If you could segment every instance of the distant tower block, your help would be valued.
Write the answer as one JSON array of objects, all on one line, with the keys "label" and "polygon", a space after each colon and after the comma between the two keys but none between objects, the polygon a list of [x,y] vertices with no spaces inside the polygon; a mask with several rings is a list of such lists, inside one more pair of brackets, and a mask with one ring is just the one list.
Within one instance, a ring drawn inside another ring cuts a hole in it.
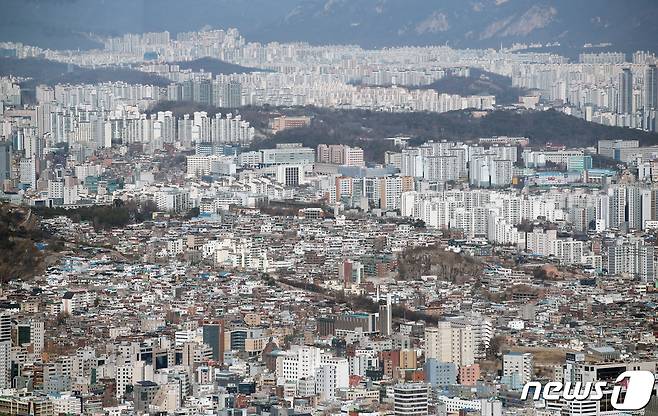
[{"label": "distant tower block", "polygon": [[385,300],[379,300],[379,326],[380,334],[384,336],[390,336],[392,333],[392,312],[391,297],[389,293]]}]

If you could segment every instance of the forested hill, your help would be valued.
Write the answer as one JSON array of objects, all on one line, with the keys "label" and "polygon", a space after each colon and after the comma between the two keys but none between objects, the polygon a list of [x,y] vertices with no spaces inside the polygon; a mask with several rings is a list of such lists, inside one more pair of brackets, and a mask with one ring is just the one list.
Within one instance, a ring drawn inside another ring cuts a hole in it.
[{"label": "forested hill", "polygon": [[278,111],[287,114],[303,114],[313,116],[310,127],[282,131],[271,137],[256,144],[260,148],[272,147],[277,143],[300,142],[307,146],[313,147],[320,143],[342,143],[362,146],[369,161],[383,161],[383,153],[390,148],[390,143],[380,139],[397,136],[409,136],[417,143],[430,139],[467,140],[481,137],[502,136],[522,136],[530,138],[532,146],[548,143],[563,144],[569,147],[581,147],[595,145],[598,139],[637,139],[644,145],[658,144],[658,134],[633,129],[607,126],[585,121],[553,110],[545,111],[515,111],[505,110],[493,111],[482,117],[478,116],[481,112],[465,111],[457,111],[439,114],[426,112],[396,113],[355,110],[332,110],[306,107]]},{"label": "forested hill", "polygon": [[44,252],[38,249],[36,244],[44,241],[45,236],[39,225],[39,219],[28,208],[20,207],[2,202],[0,202],[0,283],[5,283],[12,280],[30,278],[43,271],[45,258]]},{"label": "forested hill", "polygon": [[176,64],[182,69],[188,69],[197,72],[203,71],[212,73],[213,75],[224,74],[244,73],[248,73],[260,71],[265,71],[257,68],[245,67],[240,65],[234,64],[213,58],[207,57],[188,61],[183,61],[173,62]]},{"label": "forested hill", "polygon": [[472,95],[495,95],[497,104],[508,104],[518,102],[518,97],[527,93],[527,91],[513,86],[511,78],[486,71],[476,68],[470,68],[469,72],[469,76],[448,75],[428,85],[420,87],[422,89],[433,89],[439,93],[456,94],[465,96]]},{"label": "forested hill", "polygon": [[[382,139],[398,136],[412,137],[414,144],[431,139],[464,140],[495,136],[523,136],[531,139],[531,145],[536,146],[548,143],[563,144],[569,147],[582,147],[595,145],[599,139],[637,139],[644,145],[658,144],[658,134],[628,128],[612,127],[590,122],[552,110],[544,111],[520,110],[497,110],[481,116],[483,112],[467,110],[444,113],[417,112],[397,113],[360,110],[340,110],[312,107],[243,107],[239,109],[222,109],[191,102],[162,102],[151,108],[149,112],[172,111],[177,117],[197,111],[205,111],[209,114],[233,112],[249,122],[266,138],[256,141],[252,147],[259,149],[273,147],[278,143],[300,142],[309,147],[316,147],[319,143],[357,145],[364,148],[366,160],[374,162],[382,162],[385,150],[395,150],[390,142]],[[313,118],[309,127],[286,130],[273,135],[268,135],[268,120],[279,115],[306,115]]]},{"label": "forested hill", "polygon": [[85,68],[60,62],[38,58],[24,58],[0,57],[0,76],[7,76],[11,75],[24,78],[30,78],[30,81],[22,83],[23,88],[31,88],[40,84],[52,85],[59,84],[93,84],[107,82],[121,81],[132,84],[148,84],[162,86],[167,86],[171,82],[165,78],[155,75],[128,68]]}]

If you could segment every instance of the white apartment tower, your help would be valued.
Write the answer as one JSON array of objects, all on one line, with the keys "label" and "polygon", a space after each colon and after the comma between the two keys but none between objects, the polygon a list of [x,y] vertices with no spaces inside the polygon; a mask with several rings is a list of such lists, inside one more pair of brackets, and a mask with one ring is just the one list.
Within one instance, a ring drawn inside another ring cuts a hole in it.
[{"label": "white apartment tower", "polygon": [[511,352],[503,355],[503,376],[509,376],[518,375],[520,383],[524,384],[532,381],[533,375],[533,357],[531,353]]},{"label": "white apartment tower", "polygon": [[471,325],[455,324],[448,322],[439,322],[436,327],[427,327],[425,331],[425,345],[426,359],[434,358],[440,362],[450,362],[460,366],[466,366],[474,364],[474,339]]}]

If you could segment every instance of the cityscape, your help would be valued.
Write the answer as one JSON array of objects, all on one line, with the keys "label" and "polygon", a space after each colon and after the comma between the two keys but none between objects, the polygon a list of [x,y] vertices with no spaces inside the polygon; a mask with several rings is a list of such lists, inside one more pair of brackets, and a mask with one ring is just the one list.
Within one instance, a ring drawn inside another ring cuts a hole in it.
[{"label": "cityscape", "polygon": [[[658,3],[629,0],[626,26],[608,22],[620,6],[609,0],[597,2],[598,15],[574,27],[568,10],[595,6],[586,0],[493,0],[454,2],[409,1],[426,14],[413,21],[402,0],[281,0],[280,6],[258,0],[134,0],[162,20],[137,25],[125,1],[58,2],[1,0],[0,11],[25,26],[0,28],[0,415],[351,416],[658,416],[658,37],[653,38]],[[477,32],[463,21],[491,15]],[[83,20],[97,14],[97,32]],[[31,15],[32,7],[53,17]],[[72,12],[69,24],[56,18]],[[336,33],[312,33],[333,26]]]}]

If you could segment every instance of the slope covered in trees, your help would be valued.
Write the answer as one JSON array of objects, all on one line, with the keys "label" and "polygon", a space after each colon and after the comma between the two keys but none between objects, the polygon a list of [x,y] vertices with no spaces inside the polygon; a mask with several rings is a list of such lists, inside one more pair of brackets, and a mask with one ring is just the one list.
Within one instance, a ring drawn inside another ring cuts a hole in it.
[{"label": "slope covered in trees", "polygon": [[208,57],[194,60],[173,62],[182,69],[189,69],[195,72],[200,72],[201,70],[212,73],[213,75],[224,74],[245,73],[249,73],[263,70],[255,68],[245,67],[240,65],[234,64],[217,59]]},{"label": "slope covered in trees", "polygon": [[7,76],[11,75],[24,78],[31,78],[20,85],[25,88],[31,88],[40,84],[52,85],[59,84],[92,84],[104,82],[121,81],[132,84],[149,84],[161,86],[169,85],[170,81],[162,77],[128,68],[85,68],[60,62],[38,58],[26,58],[22,59],[9,57],[0,57],[0,76]]},{"label": "slope covered in trees", "polygon": [[475,258],[430,246],[431,247],[422,247],[405,250],[398,258],[399,266],[399,278],[402,280],[419,279],[425,275],[436,275],[439,279],[452,282],[462,279],[470,279],[480,274],[482,270],[482,266]]},{"label": "slope covered in trees", "polygon": [[[599,139],[637,139],[644,145],[658,144],[658,134],[633,129],[607,126],[590,122],[555,111],[501,110],[490,112],[483,116],[481,112],[467,110],[444,113],[416,112],[401,113],[379,112],[363,110],[340,110],[312,107],[244,107],[237,109],[222,109],[191,102],[160,102],[148,111],[171,111],[178,117],[198,111],[206,111],[210,115],[220,112],[238,114],[251,123],[264,138],[258,140],[251,146],[255,149],[272,148],[278,143],[298,142],[313,149],[319,144],[345,144],[363,147],[367,161],[382,163],[385,150],[395,150],[392,141],[383,139],[399,136],[412,137],[411,144],[418,144],[431,139],[466,140],[495,136],[522,136],[530,138],[533,146],[549,143],[562,144],[571,147],[582,147],[595,145]],[[311,126],[281,131],[273,135],[268,132],[268,120],[279,115],[304,115],[312,117]]]},{"label": "slope covered in trees", "polygon": [[320,143],[340,143],[363,146],[367,160],[371,161],[382,162],[384,152],[392,148],[392,143],[381,139],[398,136],[407,136],[412,138],[411,144],[418,144],[429,139],[466,140],[494,136],[523,136],[531,139],[531,145],[539,145],[547,143],[562,144],[571,147],[581,147],[595,145],[598,139],[637,139],[644,145],[658,144],[658,134],[633,129],[600,125],[554,111],[518,111],[502,110],[490,112],[485,116],[480,116],[480,112],[467,111],[457,111],[439,114],[426,112],[394,113],[357,110],[333,110],[307,107],[295,109],[279,109],[280,113],[309,115],[313,117],[311,125],[307,127],[282,131],[267,139],[258,142],[254,147],[261,148],[274,147],[275,143],[300,142],[309,147],[314,147]]},{"label": "slope covered in trees", "polygon": [[39,227],[38,219],[30,210],[5,203],[0,203],[0,283],[5,283],[12,280],[32,277],[43,270],[44,264],[44,253],[37,248],[36,243],[43,241],[45,235]]},{"label": "slope covered in trees", "polygon": [[419,87],[423,89],[433,89],[440,93],[455,94],[464,96],[473,95],[495,95],[497,104],[506,104],[518,102],[518,96],[528,93],[526,90],[512,86],[512,82],[511,78],[486,71],[476,68],[470,68],[469,72],[469,76],[448,75],[426,86]]}]

